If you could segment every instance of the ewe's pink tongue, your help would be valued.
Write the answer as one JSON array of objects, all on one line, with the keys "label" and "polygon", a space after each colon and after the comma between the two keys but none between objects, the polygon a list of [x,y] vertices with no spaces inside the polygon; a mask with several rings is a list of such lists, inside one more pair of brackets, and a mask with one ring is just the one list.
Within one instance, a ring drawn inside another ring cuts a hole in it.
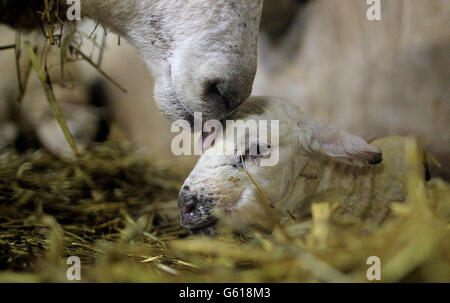
[{"label": "ewe's pink tongue", "polygon": [[213,143],[217,136],[216,129],[213,127],[210,132],[202,132],[202,134],[199,141],[199,144],[203,151],[209,148]]}]

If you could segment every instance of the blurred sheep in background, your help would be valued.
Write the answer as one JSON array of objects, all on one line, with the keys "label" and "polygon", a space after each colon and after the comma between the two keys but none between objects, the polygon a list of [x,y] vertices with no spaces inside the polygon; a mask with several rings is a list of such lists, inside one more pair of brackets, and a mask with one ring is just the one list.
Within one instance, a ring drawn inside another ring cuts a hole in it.
[{"label": "blurred sheep in background", "polygon": [[[20,97],[14,50],[5,50],[0,53],[0,60],[2,79],[0,83],[0,148],[13,147],[20,151],[43,146],[55,155],[70,157],[74,155],[48,105],[44,90],[35,72],[32,68],[27,79],[27,71],[30,67],[27,53],[22,42],[19,64],[23,84],[28,78],[23,97]],[[46,59],[50,77],[54,92],[70,130],[79,149],[83,150],[93,142],[105,140],[108,132],[110,116],[109,111],[106,107],[102,81],[90,73],[85,71],[86,67],[73,63],[68,63],[65,67],[64,76],[61,71],[60,58],[60,48],[52,47]],[[47,47],[40,36],[40,32],[25,34],[21,34],[21,41],[29,41],[31,45],[35,46],[38,59],[42,56],[43,49]],[[15,42],[15,32],[3,26],[0,30],[0,43],[4,46]]]},{"label": "blurred sheep in background", "polygon": [[[427,150],[436,157],[443,167],[440,171],[436,166],[429,166],[436,173],[450,177],[450,56],[450,2],[437,0],[422,1],[418,0],[381,1],[381,21],[369,21],[366,17],[368,6],[365,1],[349,0],[332,1],[328,0],[317,0],[303,1],[285,0],[281,1],[265,0],[266,9],[271,9],[271,18],[263,18],[260,40],[258,70],[253,91],[253,95],[270,95],[287,98],[298,103],[304,111],[327,122],[336,124],[367,139],[391,135],[416,135]],[[276,23],[275,13],[278,6],[278,17],[287,16],[283,24]],[[286,15],[286,11],[297,13]]]}]

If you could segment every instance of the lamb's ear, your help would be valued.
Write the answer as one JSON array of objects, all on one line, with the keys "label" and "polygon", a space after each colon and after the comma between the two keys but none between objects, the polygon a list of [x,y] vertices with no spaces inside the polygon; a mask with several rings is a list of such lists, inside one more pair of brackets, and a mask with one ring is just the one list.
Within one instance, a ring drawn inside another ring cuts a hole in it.
[{"label": "lamb's ear", "polygon": [[301,118],[297,124],[298,138],[300,153],[306,155],[310,155],[316,153],[321,153],[336,160],[352,164],[379,164],[382,160],[382,153],[380,149],[374,146],[369,144],[360,137],[351,134],[333,125],[329,125],[306,116],[302,114]]}]

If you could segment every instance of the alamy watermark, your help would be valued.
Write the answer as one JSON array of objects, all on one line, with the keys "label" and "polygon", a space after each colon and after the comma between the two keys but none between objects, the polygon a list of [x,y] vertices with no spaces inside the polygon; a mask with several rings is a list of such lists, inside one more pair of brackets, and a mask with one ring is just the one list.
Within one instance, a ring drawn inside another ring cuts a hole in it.
[{"label": "alamy watermark", "polygon": [[171,150],[173,154],[177,156],[186,155],[202,155],[210,146],[214,145],[214,148],[209,151],[210,154],[217,154],[241,156],[253,156],[258,157],[260,166],[273,166],[277,164],[279,159],[279,120],[225,120],[225,128],[220,120],[209,120],[203,123],[201,111],[194,113],[194,130],[188,121],[182,120],[178,120],[173,123],[171,127],[172,133],[180,133],[173,138],[171,145]]},{"label": "alamy watermark", "polygon": [[369,7],[367,10],[366,15],[368,20],[371,21],[380,21],[381,19],[381,0],[366,0],[366,2]]},{"label": "alamy watermark", "polygon": [[366,263],[368,265],[372,265],[367,269],[366,276],[367,280],[372,281],[378,280],[377,281],[381,280],[381,261],[379,257],[375,256],[370,256],[369,258],[368,256]]},{"label": "alamy watermark", "polygon": [[81,279],[81,262],[79,257],[75,256],[71,256],[67,258],[66,264],[71,266],[67,269],[66,274],[66,278],[70,281],[80,281]]},{"label": "alamy watermark", "polygon": [[80,21],[81,19],[81,0],[67,0],[66,3],[69,6],[67,10],[66,15],[68,21]]}]

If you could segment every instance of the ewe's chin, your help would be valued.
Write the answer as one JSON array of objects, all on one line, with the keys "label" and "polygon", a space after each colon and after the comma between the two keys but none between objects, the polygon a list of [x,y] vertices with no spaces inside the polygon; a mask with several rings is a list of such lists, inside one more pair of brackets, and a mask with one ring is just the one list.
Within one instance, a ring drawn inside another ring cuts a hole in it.
[{"label": "ewe's chin", "polygon": [[173,122],[177,120],[183,120],[188,121],[192,126],[194,121],[193,115],[185,105],[181,101],[178,97],[173,86],[169,74],[164,76],[160,76],[155,80],[154,87],[154,98],[156,102],[157,107],[161,112],[169,121]]}]

